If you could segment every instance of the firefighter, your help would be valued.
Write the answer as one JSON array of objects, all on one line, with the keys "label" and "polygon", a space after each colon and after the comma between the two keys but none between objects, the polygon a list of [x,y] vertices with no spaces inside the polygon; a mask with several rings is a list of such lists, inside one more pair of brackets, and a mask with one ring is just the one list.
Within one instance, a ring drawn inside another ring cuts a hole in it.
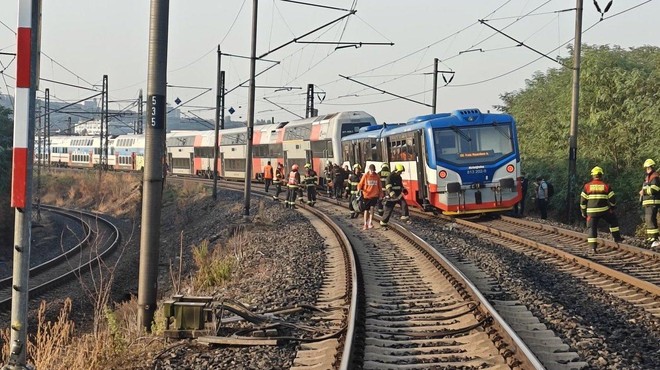
[{"label": "firefighter", "polygon": [[274,175],[273,184],[276,188],[276,193],[273,197],[273,199],[279,201],[279,195],[282,191],[282,185],[284,177],[284,167],[282,163],[278,163],[277,168]]},{"label": "firefighter", "polygon": [[354,199],[356,199],[358,194],[358,185],[360,181],[362,176],[361,171],[361,167],[358,163],[353,166],[353,171],[348,177],[348,184],[346,188],[348,194],[350,194],[349,201],[349,210],[351,211],[350,218],[352,219],[358,217],[358,210],[355,210],[352,204]]},{"label": "firefighter", "polygon": [[300,175],[298,171],[298,164],[293,164],[287,180],[287,198],[286,207],[294,209],[296,208],[295,204],[295,200],[299,189],[299,185],[301,184],[301,180]]},{"label": "firefighter", "polygon": [[325,184],[327,195],[329,197],[330,197],[332,193],[331,186],[333,175],[333,167],[332,162],[328,160],[326,166],[324,170]]},{"label": "firefighter", "polygon": [[653,247],[657,247],[660,243],[658,241],[659,232],[657,220],[657,214],[660,209],[660,176],[655,169],[656,164],[654,160],[650,159],[646,159],[643,165],[645,169],[645,177],[643,186],[639,193],[642,205],[644,209],[645,216],[646,232],[647,237],[646,242]]},{"label": "firefighter", "polygon": [[305,166],[306,170],[306,173],[304,177],[303,182],[305,184],[307,192],[307,205],[314,206],[316,202],[316,189],[318,178],[317,173],[313,169],[311,164],[307,163]]},{"label": "firefighter", "polygon": [[[381,168],[381,169],[378,174],[380,178],[383,192],[385,192],[386,183],[387,179],[391,173],[390,170],[389,165],[386,163],[382,163]],[[378,214],[382,217],[384,212],[383,207],[384,207],[383,202],[383,198],[385,194],[379,198],[377,207],[378,209]]]},{"label": "firefighter", "polygon": [[580,205],[582,217],[586,218],[589,231],[587,239],[589,246],[593,248],[595,254],[597,250],[597,234],[598,224],[601,219],[605,220],[609,225],[609,229],[615,242],[622,242],[619,229],[618,221],[615,213],[616,201],[615,194],[612,188],[602,180],[603,174],[603,169],[597,166],[591,170],[592,180],[584,185],[581,195]]},{"label": "firefighter", "polygon": [[401,175],[405,170],[404,166],[401,164],[397,164],[394,171],[389,175],[386,181],[385,192],[386,196],[385,203],[385,213],[383,218],[380,222],[380,226],[387,226],[387,225],[395,207],[398,203],[401,207],[402,211],[401,221],[409,222],[409,213],[407,204],[404,197],[408,192],[403,186]]}]

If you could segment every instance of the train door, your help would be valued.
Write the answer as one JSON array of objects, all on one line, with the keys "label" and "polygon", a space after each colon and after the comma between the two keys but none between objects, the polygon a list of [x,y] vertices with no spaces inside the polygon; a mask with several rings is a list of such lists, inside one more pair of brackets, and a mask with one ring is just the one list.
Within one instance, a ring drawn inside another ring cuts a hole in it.
[{"label": "train door", "polygon": [[172,173],[173,173],[174,168],[173,165],[173,160],[172,153],[168,153],[168,163],[169,172]]},{"label": "train door", "polygon": [[311,150],[306,150],[306,155],[305,153],[306,159],[306,163],[308,163],[312,164],[313,156],[312,150],[310,149]]},{"label": "train door", "polygon": [[192,175],[190,174],[194,175],[194,153],[190,153],[189,156],[189,173],[187,174]]},{"label": "train door", "polygon": [[429,185],[426,173],[426,146],[424,140],[424,136],[422,131],[416,131],[413,137],[413,149],[416,153],[416,163],[418,179],[419,189],[416,195],[417,201],[422,207],[425,210],[429,210],[430,205],[428,197],[429,197]]}]

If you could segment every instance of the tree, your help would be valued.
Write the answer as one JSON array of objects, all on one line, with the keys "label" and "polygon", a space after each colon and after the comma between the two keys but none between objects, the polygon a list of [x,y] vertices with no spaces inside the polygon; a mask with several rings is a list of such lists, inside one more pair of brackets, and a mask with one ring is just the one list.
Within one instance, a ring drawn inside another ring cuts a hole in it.
[{"label": "tree", "polygon": [[[660,104],[657,104],[660,90],[660,48],[649,46],[625,49],[619,47],[584,45],[582,51],[579,116],[578,121],[578,154],[577,169],[579,178],[588,179],[590,168],[597,165],[605,169],[606,176],[618,191],[619,199],[636,206],[637,192],[641,182],[641,165],[646,157],[658,159],[660,144]],[[565,196],[568,171],[568,144],[572,83],[572,69],[568,67],[550,69],[544,73],[538,72],[527,81],[523,89],[501,95],[504,104],[497,108],[513,115],[518,123],[521,158],[527,172],[541,174],[554,180],[559,196],[555,197],[555,206],[560,206]],[[572,55],[560,61],[566,66],[572,66]]]}]

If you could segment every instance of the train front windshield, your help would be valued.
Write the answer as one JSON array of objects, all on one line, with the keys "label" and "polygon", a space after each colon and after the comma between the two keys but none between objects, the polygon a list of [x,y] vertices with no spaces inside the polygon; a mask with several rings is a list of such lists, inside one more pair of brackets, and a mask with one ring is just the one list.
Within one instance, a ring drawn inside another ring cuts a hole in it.
[{"label": "train front windshield", "polygon": [[494,123],[489,125],[467,126],[460,127],[454,126],[434,129],[434,137],[436,160],[439,162],[448,162],[457,165],[486,164],[495,162],[506,156],[510,155],[514,149],[511,131],[511,123]]}]

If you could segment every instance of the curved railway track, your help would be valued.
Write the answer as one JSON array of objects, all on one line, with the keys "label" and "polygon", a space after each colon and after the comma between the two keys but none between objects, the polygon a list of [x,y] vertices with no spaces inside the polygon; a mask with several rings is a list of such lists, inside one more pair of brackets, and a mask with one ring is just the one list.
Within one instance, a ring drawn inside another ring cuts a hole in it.
[{"label": "curved railway track", "polygon": [[[318,304],[322,307],[331,308],[343,305],[349,306],[343,318],[335,317],[331,319],[345,322],[346,332],[342,339],[302,345],[292,368],[315,366],[320,368],[365,369],[397,368],[424,369],[434,366],[453,367],[542,369],[542,365],[478,290],[451,263],[425,242],[404,228],[394,225],[386,233],[372,232],[345,235],[343,230],[355,230],[355,224],[328,215],[344,214],[338,206],[328,203],[314,207],[299,207],[302,212],[312,212],[333,232],[340,245],[350,246],[357,259],[357,278],[338,273],[347,270],[348,252],[342,252],[343,258],[330,246],[327,261],[331,261]],[[355,299],[362,304],[356,306]],[[253,191],[266,196],[264,192]],[[361,283],[356,287],[356,279]]]},{"label": "curved railway track", "polygon": [[[63,253],[30,269],[29,292],[30,299],[35,297],[58,285],[71,280],[83,272],[89,270],[98,259],[103,258],[112,252],[120,243],[121,237],[118,228],[113,224],[101,216],[87,212],[67,210],[56,207],[41,205],[42,209],[59,214],[63,216],[80,220],[84,230],[84,234],[77,245]],[[4,311],[11,306],[11,291],[12,277],[0,280],[0,309]]]}]

